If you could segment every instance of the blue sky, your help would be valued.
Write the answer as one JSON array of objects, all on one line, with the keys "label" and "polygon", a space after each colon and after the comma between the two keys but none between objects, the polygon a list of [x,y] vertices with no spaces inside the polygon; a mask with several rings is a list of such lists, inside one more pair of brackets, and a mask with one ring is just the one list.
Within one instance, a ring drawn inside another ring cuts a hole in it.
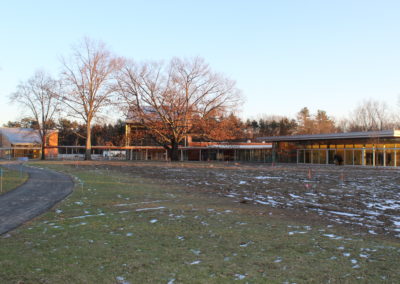
[{"label": "blue sky", "polygon": [[187,1],[150,1],[38,1],[4,1],[0,6],[0,123],[20,118],[21,112],[17,106],[9,106],[8,95],[13,92],[20,81],[29,78],[36,69],[45,69],[56,77],[60,70],[60,56],[69,56],[72,46],[85,36],[104,41],[116,54],[138,60],[167,60],[174,56],[188,57],[197,56],[204,57],[214,70],[223,73],[237,81],[237,86],[243,91],[246,101],[242,108],[241,117],[252,117],[275,114],[293,116],[305,105],[314,113],[318,109],[326,110],[329,115],[340,117],[346,115],[363,100],[371,98],[384,101],[396,109],[400,90],[400,1],[357,1],[353,0],[339,1],[307,0],[245,1]]}]

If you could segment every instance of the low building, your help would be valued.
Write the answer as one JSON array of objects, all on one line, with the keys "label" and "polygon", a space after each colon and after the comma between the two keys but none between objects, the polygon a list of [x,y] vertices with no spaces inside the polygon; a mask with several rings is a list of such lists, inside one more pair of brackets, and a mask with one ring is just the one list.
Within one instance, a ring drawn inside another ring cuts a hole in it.
[{"label": "low building", "polygon": [[274,162],[281,163],[320,164],[362,165],[365,166],[400,166],[400,130],[387,130],[385,131],[357,132],[325,134],[264,137],[257,138],[258,142],[272,143],[272,158]]},{"label": "low building", "polygon": [[[272,147],[271,143],[231,142],[216,142],[192,141],[192,135],[187,135],[182,143],[178,146],[181,161],[243,161],[268,162],[272,162]],[[124,149],[126,149],[126,159],[131,160],[169,160],[168,151],[163,147],[158,145],[152,137],[148,133],[145,128],[139,124],[135,123],[135,120],[127,120],[125,125],[126,141]]]},{"label": "low building", "polygon": [[[197,146],[195,141],[192,145],[190,142],[187,146],[178,146],[181,161],[233,161],[266,162],[272,162],[272,145],[268,143],[244,143],[214,142],[197,144]],[[126,158],[129,160],[169,160],[170,158],[166,149],[161,146],[125,146],[124,148],[127,152]]]},{"label": "low building", "polygon": [[[38,131],[30,128],[8,128],[4,127],[0,129],[0,158],[11,159],[21,157],[27,157],[32,159],[40,158],[42,149],[41,150],[42,143]],[[45,149],[45,155],[51,157],[57,156],[58,152],[57,146],[58,146],[58,131],[51,131],[46,139],[46,146],[51,146],[54,148]]]}]

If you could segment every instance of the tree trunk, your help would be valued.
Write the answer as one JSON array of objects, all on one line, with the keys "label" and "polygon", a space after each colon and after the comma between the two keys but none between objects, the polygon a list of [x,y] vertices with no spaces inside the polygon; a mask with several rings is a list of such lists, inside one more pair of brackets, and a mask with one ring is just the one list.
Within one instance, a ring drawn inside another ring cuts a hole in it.
[{"label": "tree trunk", "polygon": [[178,143],[174,142],[173,143],[172,141],[171,146],[168,150],[169,155],[171,159],[171,161],[178,161],[180,160],[179,157]]},{"label": "tree trunk", "polygon": [[91,160],[91,130],[90,123],[87,123],[87,131],[86,142],[85,155],[84,160]]},{"label": "tree trunk", "polygon": [[44,133],[42,138],[41,153],[41,160],[45,160],[45,147],[46,137]]},{"label": "tree trunk", "polygon": [[41,148],[41,160],[45,160],[46,159],[45,156],[45,147],[44,143],[42,143]]}]

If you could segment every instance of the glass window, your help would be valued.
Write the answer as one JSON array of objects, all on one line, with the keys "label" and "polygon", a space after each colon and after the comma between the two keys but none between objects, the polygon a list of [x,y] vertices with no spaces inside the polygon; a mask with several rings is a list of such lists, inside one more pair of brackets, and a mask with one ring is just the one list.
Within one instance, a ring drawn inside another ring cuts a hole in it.
[{"label": "glass window", "polygon": [[345,150],[345,159],[344,164],[347,165],[353,165],[353,150]]},{"label": "glass window", "polygon": [[375,165],[378,166],[383,166],[384,164],[384,154],[383,150],[375,150]]},{"label": "glass window", "polygon": [[362,165],[362,150],[354,150],[354,165]]},{"label": "glass window", "polygon": [[388,148],[395,148],[396,144],[385,144],[385,147]]},{"label": "glass window", "polygon": [[400,167],[400,151],[398,150],[395,151],[396,166],[399,167]]},{"label": "glass window", "polygon": [[313,150],[312,153],[312,163],[316,164],[319,163],[320,163],[319,158],[320,158],[319,155],[320,151],[318,150]]},{"label": "glass window", "polygon": [[369,166],[373,166],[374,161],[373,160],[373,150],[371,149],[366,149],[365,152],[365,165]]},{"label": "glass window", "polygon": [[318,151],[320,152],[319,158],[320,157],[319,163],[322,164],[326,164],[326,151],[328,150],[322,150]]},{"label": "glass window", "polygon": [[300,163],[304,163],[305,159],[304,158],[305,153],[303,152],[306,150],[299,150],[298,153],[298,162]]},{"label": "glass window", "polygon": [[342,149],[338,149],[336,152],[336,154],[334,158],[334,161],[336,158],[336,163],[342,165],[344,161],[345,157],[344,156],[344,150]]},{"label": "glass window", "polygon": [[394,166],[394,150],[386,150],[385,153],[385,158],[386,166]]},{"label": "glass window", "polygon": [[336,152],[336,150],[328,150],[328,163],[330,164],[334,164],[334,160]]},{"label": "glass window", "polygon": [[310,163],[311,161],[311,151],[309,150],[305,150],[305,163]]}]

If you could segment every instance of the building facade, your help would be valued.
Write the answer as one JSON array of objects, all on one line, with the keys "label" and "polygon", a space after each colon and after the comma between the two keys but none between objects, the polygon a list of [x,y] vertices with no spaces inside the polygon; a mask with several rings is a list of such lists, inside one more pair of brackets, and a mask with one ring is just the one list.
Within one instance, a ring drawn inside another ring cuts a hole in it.
[{"label": "building facade", "polygon": [[[272,162],[272,143],[259,142],[255,143],[247,142],[192,142],[192,138],[189,134],[183,142],[179,146],[180,161],[243,161],[268,162]],[[163,147],[158,145],[147,133],[144,127],[128,120],[125,127],[126,143],[124,148],[126,151],[126,159],[131,160],[169,160],[168,151]]]},{"label": "building facade", "polygon": [[[41,154],[41,140],[38,131],[30,128],[8,128],[4,127],[0,129],[0,158],[7,159],[12,159],[22,157],[26,157],[32,159],[40,158]],[[58,131],[51,131],[46,139],[46,143],[48,146],[52,146],[52,148],[45,149],[45,155],[49,157],[56,157],[58,154]]]},{"label": "building facade", "polygon": [[280,163],[319,164],[333,164],[350,165],[373,166],[390,166],[395,167],[400,166],[400,130],[388,130],[386,131],[359,132],[328,134],[263,137],[257,139],[261,142],[272,143],[272,151],[273,161]]}]

